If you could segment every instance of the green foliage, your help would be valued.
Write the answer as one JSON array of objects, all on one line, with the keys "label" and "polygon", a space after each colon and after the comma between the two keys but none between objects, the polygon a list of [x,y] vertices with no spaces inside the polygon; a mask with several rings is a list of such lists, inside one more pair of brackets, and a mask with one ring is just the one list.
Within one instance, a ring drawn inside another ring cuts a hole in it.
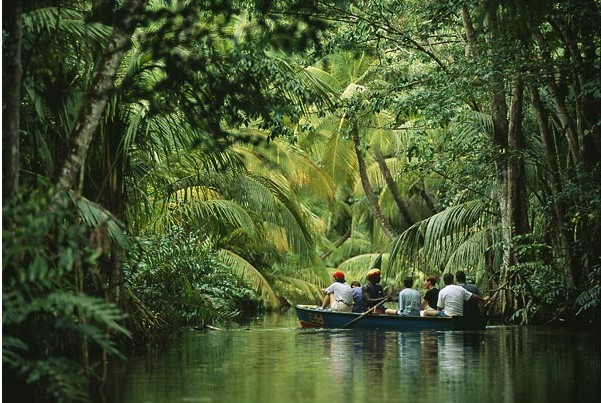
[{"label": "green foliage", "polygon": [[578,310],[578,314],[583,316],[594,322],[598,322],[600,318],[601,306],[601,265],[595,265],[588,275],[588,288],[581,292],[576,301]]},{"label": "green foliage", "polygon": [[89,228],[82,224],[72,205],[59,204],[45,192],[39,191],[19,196],[3,205],[3,270],[2,274],[3,348],[3,385],[8,396],[17,391],[25,401],[83,401],[88,399],[86,373],[91,360],[100,358],[100,353],[120,356],[114,336],[129,336],[128,331],[118,323],[126,317],[114,304],[107,303],[103,299],[85,294],[74,285],[84,281],[96,267],[101,251],[91,248]]},{"label": "green foliage", "polygon": [[476,199],[446,209],[430,217],[415,224],[401,235],[394,243],[391,254],[391,270],[395,271],[409,265],[425,273],[442,273],[446,271],[454,272],[467,266],[482,267],[485,253],[491,245],[490,236],[497,231],[495,215],[491,213],[489,203]]},{"label": "green foliage", "polygon": [[166,234],[140,237],[136,240],[138,246],[130,252],[126,272],[128,285],[145,306],[173,325],[197,326],[232,320],[241,314],[255,312],[261,308],[261,304],[256,293],[247,286],[219,261],[210,241],[198,233],[174,230]]}]

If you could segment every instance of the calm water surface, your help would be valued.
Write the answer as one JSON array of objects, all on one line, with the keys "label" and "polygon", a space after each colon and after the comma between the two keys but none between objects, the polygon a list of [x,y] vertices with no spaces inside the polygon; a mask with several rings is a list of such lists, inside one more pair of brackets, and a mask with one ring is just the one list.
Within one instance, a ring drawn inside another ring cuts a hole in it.
[{"label": "calm water surface", "polygon": [[98,398],[105,403],[127,402],[259,402],[263,403],[328,402],[489,402],[585,402],[601,401],[601,349],[596,337],[589,333],[553,329],[506,327],[491,327],[479,332],[434,332],[428,331],[405,333],[350,330],[311,330],[299,328],[294,311],[282,315],[266,316],[247,326],[223,331],[187,331],[182,338],[146,355],[132,358],[113,372],[104,395]]}]

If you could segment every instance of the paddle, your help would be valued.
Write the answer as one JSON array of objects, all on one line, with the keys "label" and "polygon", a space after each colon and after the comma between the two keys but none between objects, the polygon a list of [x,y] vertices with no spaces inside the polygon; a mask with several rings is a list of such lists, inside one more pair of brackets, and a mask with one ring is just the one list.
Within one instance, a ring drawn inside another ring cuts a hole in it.
[{"label": "paddle", "polygon": [[363,318],[367,315],[371,313],[378,307],[388,300],[389,300],[389,297],[385,297],[382,301],[379,302],[368,310],[362,314],[358,317],[340,327],[343,328],[347,328],[349,327]]}]

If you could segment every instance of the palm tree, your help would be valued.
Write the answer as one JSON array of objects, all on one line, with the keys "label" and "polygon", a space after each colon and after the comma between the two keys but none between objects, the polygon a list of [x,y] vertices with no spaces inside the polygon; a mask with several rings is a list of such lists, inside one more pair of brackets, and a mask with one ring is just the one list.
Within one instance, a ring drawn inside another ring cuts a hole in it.
[{"label": "palm tree", "polygon": [[[402,175],[392,174],[403,170],[409,163],[401,151],[407,146],[407,132],[412,130],[410,124],[400,130],[395,128],[392,116],[385,111],[371,112],[364,95],[369,92],[367,79],[370,71],[370,58],[341,53],[330,57],[320,65],[324,68],[312,67],[307,69],[330,99],[336,99],[341,108],[332,111],[322,118],[313,118],[309,120],[312,130],[299,133],[299,144],[332,178],[337,187],[337,198],[341,207],[333,211],[332,218],[353,217],[347,221],[347,227],[337,231],[337,237],[331,246],[346,253],[329,251],[324,255],[337,264],[357,255],[367,253],[369,257],[376,250],[389,249],[390,239],[382,234],[386,232],[395,239],[397,228],[407,228],[413,224],[416,218],[433,214],[431,197],[424,198],[425,190],[422,178],[406,172]],[[371,242],[360,233],[366,230],[372,232]],[[373,216],[377,224],[372,227],[370,221]],[[360,111],[351,116],[347,111],[352,110]],[[343,200],[351,201],[351,205],[339,202]],[[424,199],[431,203],[424,208]]]}]

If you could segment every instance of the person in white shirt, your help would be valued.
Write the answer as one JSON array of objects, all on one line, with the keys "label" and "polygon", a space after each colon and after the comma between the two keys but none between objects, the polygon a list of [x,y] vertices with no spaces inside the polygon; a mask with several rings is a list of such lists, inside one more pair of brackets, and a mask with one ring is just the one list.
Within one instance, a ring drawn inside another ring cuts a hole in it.
[{"label": "person in white shirt", "polygon": [[344,273],[340,271],[336,271],[333,275],[334,282],[324,290],[324,297],[322,303],[322,309],[326,309],[329,305],[332,311],[341,312],[351,312],[353,303],[353,293],[351,288],[345,281],[345,277]]},{"label": "person in white shirt", "polygon": [[463,310],[464,302],[473,299],[485,301],[481,296],[474,294],[459,286],[454,284],[454,276],[450,273],[445,273],[443,276],[443,281],[445,286],[439,293],[436,311],[424,311],[424,316],[444,316],[448,317],[459,316],[463,316]]}]

